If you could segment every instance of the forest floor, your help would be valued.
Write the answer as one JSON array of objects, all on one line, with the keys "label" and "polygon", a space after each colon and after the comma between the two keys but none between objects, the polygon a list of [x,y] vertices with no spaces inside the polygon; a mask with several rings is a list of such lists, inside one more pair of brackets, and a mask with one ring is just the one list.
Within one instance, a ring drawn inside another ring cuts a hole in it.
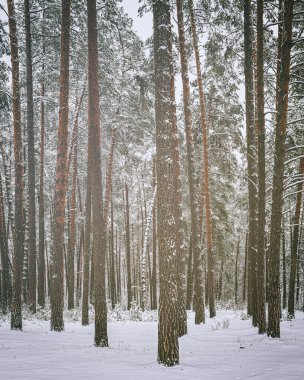
[{"label": "forest floor", "polygon": [[200,379],[211,380],[253,379],[258,380],[304,380],[304,313],[298,312],[294,321],[283,320],[281,327],[281,339],[274,339],[258,335],[257,329],[253,328],[243,312],[231,310],[218,310],[217,317],[213,319],[208,318],[205,325],[195,326],[193,312],[188,315],[188,334],[180,339],[180,364],[170,369],[157,364],[157,324],[156,320],[136,322],[128,320],[118,321],[110,321],[108,325],[109,348],[97,348],[93,346],[94,326],[82,327],[79,321],[70,321],[65,323],[65,331],[61,333],[49,331],[49,321],[34,319],[24,321],[23,331],[11,331],[8,320],[0,320],[0,380],[42,380],[46,379],[67,380],[103,379],[108,380],[145,380],[149,379],[184,380]]}]

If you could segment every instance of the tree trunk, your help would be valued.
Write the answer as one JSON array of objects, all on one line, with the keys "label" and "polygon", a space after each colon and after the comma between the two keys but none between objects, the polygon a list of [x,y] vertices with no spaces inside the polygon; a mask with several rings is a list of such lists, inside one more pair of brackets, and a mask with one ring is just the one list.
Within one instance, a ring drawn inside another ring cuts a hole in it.
[{"label": "tree trunk", "polygon": [[243,283],[243,302],[247,301],[246,300],[246,296],[247,282],[248,264],[248,233],[246,233],[245,248],[245,255],[244,266]]},{"label": "tree trunk", "polygon": [[0,140],[0,146],[2,159],[4,174],[5,179],[6,195],[7,200],[8,212],[7,233],[7,238],[9,238],[9,230],[11,229],[12,236],[14,237],[14,222],[13,207],[12,203],[11,184],[11,161],[10,159],[10,164],[8,167],[7,162],[6,155],[4,149],[2,140]]},{"label": "tree trunk", "polygon": [[68,250],[68,257],[67,255],[68,263],[67,267],[68,269],[68,309],[74,309],[75,305],[75,260],[76,238],[76,221],[77,207],[76,200],[77,178],[77,152],[78,146],[77,142],[78,138],[78,114],[77,114],[74,122],[73,141],[71,141],[73,153],[72,160],[73,158],[73,165],[72,184],[70,204],[69,211],[69,227]]},{"label": "tree trunk", "polygon": [[177,253],[175,224],[173,171],[172,158],[168,143],[172,134],[171,105],[170,93],[171,87],[171,35],[170,12],[170,4],[167,0],[153,2],[154,50],[155,88],[155,111],[156,133],[156,162],[157,184],[158,240],[160,287],[158,333],[158,362],[167,366],[172,366],[179,363],[179,352],[176,307],[176,302],[178,295],[176,281],[175,258]]},{"label": "tree trunk", "polygon": [[267,335],[273,337],[280,337],[280,317],[281,313],[280,300],[280,239],[278,238],[281,234],[282,211],[283,201],[283,183],[284,171],[286,131],[288,103],[289,74],[290,70],[290,57],[292,42],[292,34],[293,0],[285,0],[283,8],[283,35],[281,51],[281,65],[277,85],[279,88],[277,94],[277,112],[275,142],[275,150],[272,193],[271,222],[270,233],[270,241],[269,254],[270,258],[269,267],[269,281],[268,326]]},{"label": "tree trunk", "polygon": [[283,288],[282,305],[283,309],[286,309],[287,303],[287,289],[286,270],[286,253],[285,238],[285,234],[284,227],[283,225],[282,232],[282,263],[283,269],[282,267],[283,284]]},{"label": "tree trunk", "polygon": [[111,265],[110,271],[111,281],[111,294],[112,308],[114,309],[115,306],[117,302],[116,278],[115,267],[115,259],[114,238],[114,219],[113,200],[111,196],[111,220],[110,227],[111,225],[110,234],[110,245]]},{"label": "tree trunk", "polygon": [[255,150],[256,146],[255,139],[254,99],[253,76],[253,30],[251,10],[251,0],[244,0],[244,43],[245,49],[244,53],[245,57],[244,71],[245,75],[245,90],[246,112],[247,155],[248,187],[248,197],[249,201],[248,206],[248,218],[249,222],[248,241],[248,287],[247,308],[248,314],[253,316],[253,325],[257,326],[257,296],[256,261],[257,239],[257,225],[256,220],[257,216],[256,211],[257,201],[256,167],[255,160],[256,154]]},{"label": "tree trunk", "polygon": [[23,183],[23,172],[22,145],[21,122],[20,97],[19,70],[18,43],[17,36],[16,15],[15,11],[14,0],[8,0],[7,2],[9,21],[9,31],[11,54],[12,83],[13,103],[13,118],[14,140],[15,174],[15,224],[13,266],[13,286],[12,293],[11,316],[11,329],[22,330],[21,296],[22,294],[22,270],[23,252],[24,236]]},{"label": "tree trunk", "polygon": [[263,10],[264,0],[257,0],[257,101],[258,153],[258,229],[257,264],[258,306],[257,311],[259,334],[264,334],[267,328],[266,323],[265,296],[265,199],[266,195],[265,190],[265,126],[264,103],[264,54],[263,31]]},{"label": "tree trunk", "polygon": [[[156,218],[156,208],[154,203],[153,207],[152,216],[152,266],[153,264],[152,273],[152,279],[151,283],[152,293],[152,300],[151,307],[152,311],[157,309],[157,239]],[[155,158],[153,161],[153,174],[152,187],[155,188],[156,184],[156,171]]]},{"label": "tree trunk", "polygon": [[[177,280],[178,299],[177,302],[178,333],[179,337],[187,334],[187,322],[185,280],[185,247],[183,225],[182,200],[181,189],[181,175],[180,164],[179,141],[176,111],[175,89],[174,68],[172,59],[170,67],[170,86],[171,108],[171,119],[172,123],[171,128],[171,152],[173,164],[173,172],[174,194],[175,199],[174,204],[175,220],[176,236],[177,256],[176,260]],[[171,57],[172,55],[172,43],[171,41]]]},{"label": "tree trunk", "polygon": [[45,308],[45,290],[46,284],[45,261],[45,217],[44,194],[44,151],[45,129],[45,109],[44,102],[45,90],[45,86],[42,81],[41,88],[41,115],[40,144],[40,150],[39,185],[39,249],[38,272],[38,303],[41,308]]},{"label": "tree trunk", "polygon": [[91,149],[92,173],[94,173],[91,178],[92,192],[93,232],[93,250],[94,272],[94,285],[95,327],[95,346],[108,347],[106,296],[105,277],[106,243],[104,233],[104,226],[107,220],[103,220],[101,212],[102,206],[101,160],[100,139],[100,122],[99,99],[99,80],[98,57],[97,25],[96,6],[96,0],[87,0],[88,22],[88,115],[89,113],[88,122],[91,135]]},{"label": "tree trunk", "polygon": [[127,309],[130,310],[131,306],[132,299],[131,278],[131,260],[130,239],[130,227],[129,206],[129,198],[128,187],[126,183],[125,184],[125,199],[126,219],[125,217],[126,225],[126,258],[127,280]]},{"label": "tree trunk", "polygon": [[300,160],[299,175],[299,182],[297,186],[296,206],[294,218],[293,223],[293,235],[291,249],[291,257],[290,272],[289,283],[288,306],[288,314],[289,318],[295,318],[295,289],[297,269],[298,255],[299,238],[300,222],[300,218],[302,198],[302,194],[304,175],[304,157],[302,156]]},{"label": "tree trunk", "polygon": [[193,254],[192,241],[192,237],[190,237],[189,248],[188,256],[187,275],[187,292],[186,305],[186,309],[189,310],[191,309],[191,304],[193,297],[193,267],[192,260]]},{"label": "tree trunk", "polygon": [[211,207],[209,185],[209,163],[208,152],[207,129],[207,124],[205,106],[204,93],[203,88],[201,66],[198,44],[198,38],[196,30],[196,25],[193,4],[193,0],[188,0],[190,14],[193,43],[195,55],[198,88],[199,92],[201,122],[203,146],[203,173],[204,183],[203,190],[205,202],[206,222],[207,261],[208,263],[208,288],[209,310],[210,319],[216,316],[214,290],[214,254],[212,244],[212,230]]},{"label": "tree trunk", "polygon": [[[180,50],[180,57],[183,88],[183,100],[185,120],[187,154],[189,192],[191,219],[191,252],[189,252],[192,261],[192,251],[194,258],[195,286],[194,298],[195,296],[195,323],[197,324],[205,322],[205,315],[202,284],[202,268],[201,255],[199,243],[198,216],[197,191],[196,186],[196,176],[194,162],[194,148],[192,128],[191,100],[190,97],[190,86],[188,72],[188,64],[186,50],[186,46],[184,26],[183,5],[183,1],[177,0],[177,12]],[[189,284],[187,292],[188,297],[192,297],[192,268],[188,266],[188,278]],[[190,303],[188,298],[187,307],[190,307]]]},{"label": "tree trunk", "polygon": [[[88,146],[87,167],[86,190],[86,195],[85,208],[86,212],[85,217],[84,247],[83,262],[83,271],[82,294],[82,325],[89,325],[89,300],[90,278],[90,271],[91,249],[91,220],[92,216],[91,203],[91,148],[91,143],[90,128],[88,134]],[[93,262],[91,264],[93,267]]]},{"label": "tree trunk", "polygon": [[236,257],[235,264],[235,298],[235,306],[239,305],[238,304],[238,266],[239,256],[240,242],[240,238],[239,236],[237,247]]},{"label": "tree trunk", "polygon": [[64,239],[65,206],[66,202],[67,174],[67,149],[69,107],[68,101],[69,97],[69,59],[70,37],[70,16],[71,0],[62,0],[61,37],[60,85],[59,105],[60,103],[57,149],[57,158],[55,180],[54,205],[53,236],[52,274],[52,279],[51,284],[52,288],[51,297],[51,330],[60,331],[64,329],[63,313],[64,299],[64,282],[63,271],[64,255],[63,251]]},{"label": "tree trunk", "polygon": [[0,238],[1,268],[2,266],[1,275],[1,299],[0,299],[3,316],[7,314],[10,303],[11,283],[10,265],[9,258],[8,238],[7,234],[5,218],[4,199],[2,184],[1,171],[0,173]]},{"label": "tree trunk", "polygon": [[28,224],[29,228],[28,232],[29,242],[28,246],[29,268],[29,307],[32,313],[36,313],[36,221],[35,214],[36,216],[35,197],[35,164],[34,141],[34,120],[33,97],[32,59],[31,46],[31,31],[30,8],[29,0],[24,0],[25,31],[26,47],[26,79],[27,101],[27,126],[28,148]]}]

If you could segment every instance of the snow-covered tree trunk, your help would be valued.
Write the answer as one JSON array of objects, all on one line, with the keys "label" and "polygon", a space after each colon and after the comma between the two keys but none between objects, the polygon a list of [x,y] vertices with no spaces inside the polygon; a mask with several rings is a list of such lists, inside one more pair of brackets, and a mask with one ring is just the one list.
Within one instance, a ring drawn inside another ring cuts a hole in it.
[{"label": "snow-covered tree trunk", "polygon": [[158,362],[164,365],[171,366],[179,363],[179,353],[176,306],[178,294],[176,280],[176,254],[177,256],[174,204],[173,166],[170,146],[170,142],[172,123],[171,116],[170,81],[171,51],[171,38],[170,5],[169,0],[158,0],[153,3],[154,35],[154,58],[155,80],[155,111],[156,133],[157,201],[158,242],[159,262],[160,286],[158,331]]}]

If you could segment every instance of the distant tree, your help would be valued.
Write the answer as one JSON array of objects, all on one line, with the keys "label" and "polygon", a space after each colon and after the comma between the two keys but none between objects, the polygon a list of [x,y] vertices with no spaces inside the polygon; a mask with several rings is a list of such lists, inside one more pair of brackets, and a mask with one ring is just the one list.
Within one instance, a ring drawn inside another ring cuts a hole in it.
[{"label": "distant tree", "polygon": [[196,24],[194,12],[193,1],[189,0],[188,2],[191,21],[191,28],[195,58],[199,96],[200,112],[202,133],[203,153],[203,175],[203,193],[205,205],[206,226],[205,224],[206,232],[207,255],[208,269],[208,289],[209,311],[210,317],[212,318],[216,315],[214,289],[214,272],[215,264],[214,251],[212,245],[212,229],[211,208],[209,184],[209,151],[208,153],[209,146],[207,138],[207,123],[206,110],[203,87],[201,66],[198,43],[198,37],[196,29]]},{"label": "distant tree", "polygon": [[129,192],[127,183],[125,183],[125,220],[126,240],[125,238],[126,245],[125,250],[126,248],[126,262],[127,290],[127,308],[129,311],[131,307],[132,297],[132,290],[131,286],[132,282],[131,273],[131,266],[130,235],[130,230],[129,199]]},{"label": "distant tree", "polygon": [[1,170],[0,173],[0,254],[2,267],[1,272],[1,299],[0,299],[3,316],[7,314],[10,304],[11,292],[11,275],[9,255],[8,240],[6,224],[5,216],[4,199],[4,195],[2,185],[2,181]]},{"label": "distant tree", "polygon": [[[91,154],[91,134],[89,128],[88,135],[88,145],[86,177],[86,190],[85,213],[85,221],[84,242],[83,265],[83,271],[82,294],[82,325],[89,325],[89,300],[90,278],[90,270],[91,248],[91,240],[92,208],[92,204],[91,173],[91,167],[92,163]],[[91,262],[92,267],[94,262]]]},{"label": "distant tree", "polygon": [[[199,243],[198,218],[197,187],[196,189],[196,177],[194,161],[194,148],[192,128],[191,100],[190,95],[190,85],[188,73],[188,63],[186,51],[186,44],[184,26],[183,5],[183,1],[177,0],[177,11],[179,38],[179,44],[181,68],[183,87],[183,100],[186,136],[187,155],[188,175],[191,219],[191,246],[192,250],[189,250],[189,254],[192,260],[192,251],[194,256],[195,288],[194,292],[195,296],[195,323],[205,322],[205,316],[203,295],[202,282],[202,270],[201,255]],[[189,292],[188,299],[192,298],[190,282],[192,283],[192,273],[191,269],[192,263],[188,264],[188,294]],[[190,306],[188,300],[188,307]]]}]

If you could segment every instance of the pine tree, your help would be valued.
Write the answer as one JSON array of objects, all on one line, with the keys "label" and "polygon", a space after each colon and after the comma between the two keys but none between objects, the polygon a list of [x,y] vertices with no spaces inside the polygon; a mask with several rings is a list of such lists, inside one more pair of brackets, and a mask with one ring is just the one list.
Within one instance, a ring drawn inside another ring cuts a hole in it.
[{"label": "pine tree", "polygon": [[[197,215],[198,211],[196,181],[196,176],[194,162],[194,148],[192,128],[192,119],[190,97],[190,86],[188,72],[188,64],[186,52],[186,45],[184,27],[183,4],[182,0],[177,0],[177,16],[178,20],[179,42],[181,68],[183,87],[183,99],[185,123],[187,152],[188,176],[190,204],[191,220],[191,244],[193,252],[195,264],[194,268],[195,272],[195,323],[205,322],[205,316],[203,295],[202,282],[202,269],[201,256],[199,244],[198,219]],[[189,274],[188,279],[188,283],[190,283],[192,275]],[[191,268],[191,263],[188,267],[188,272]],[[192,298],[189,293],[188,299]],[[188,288],[190,293],[192,292],[188,286]],[[189,254],[193,254],[191,250]]]},{"label": "pine tree", "polygon": [[258,0],[257,3],[257,112],[258,156],[258,223],[257,268],[257,278],[258,304],[257,314],[259,331],[260,335],[266,332],[266,321],[265,298],[265,202],[265,135],[265,126],[264,103],[264,45],[263,40],[264,36],[263,31],[263,13],[264,0]]},{"label": "pine tree", "polygon": [[97,28],[96,5],[96,0],[87,0],[88,22],[88,124],[91,136],[90,142],[92,169],[91,183],[92,197],[93,231],[93,252],[94,274],[94,295],[95,317],[95,336],[94,340],[96,346],[108,347],[107,324],[106,295],[105,281],[106,243],[103,228],[105,222],[102,218],[102,193],[101,172],[100,129],[99,95],[98,52]]},{"label": "pine tree", "polygon": [[127,287],[127,308],[129,311],[131,307],[132,297],[132,290],[131,286],[132,282],[131,275],[131,257],[130,236],[130,225],[129,204],[129,195],[128,186],[126,182],[125,184],[125,225],[126,237],[125,242],[126,240],[126,255]]},{"label": "pine tree", "polygon": [[51,285],[51,330],[58,331],[62,331],[64,328],[63,314],[64,292],[63,285],[64,287],[63,269],[64,257],[63,247],[64,243],[64,233],[65,211],[67,184],[67,147],[68,127],[69,105],[69,59],[70,37],[70,12],[71,4],[70,0],[62,0],[61,30],[61,50],[60,73],[60,89],[59,100],[60,104],[58,134],[57,155],[54,200],[54,218],[52,227],[53,239],[53,251],[51,267],[52,274]]},{"label": "pine tree", "polygon": [[177,294],[176,275],[176,244],[173,196],[174,192],[172,159],[170,150],[167,145],[171,135],[171,102],[170,95],[171,77],[170,73],[171,59],[171,35],[170,12],[170,4],[168,0],[158,0],[153,3],[154,52],[155,86],[155,111],[156,133],[156,162],[157,184],[158,188],[157,193],[157,209],[158,217],[157,219],[160,287],[159,304],[158,339],[158,362],[168,366],[172,366],[179,363],[179,352],[176,307]]},{"label": "pine tree", "polygon": [[42,82],[41,87],[41,95],[42,99],[41,103],[40,138],[40,156],[39,179],[39,243],[39,249],[38,272],[38,303],[43,309],[45,306],[45,287],[46,283],[45,262],[45,212],[44,189],[44,167],[45,133],[45,103],[44,105],[45,87],[44,82]]},{"label": "pine tree", "polygon": [[29,243],[28,247],[29,265],[29,301],[30,309],[34,314],[36,311],[36,237],[36,221],[35,188],[35,164],[34,141],[34,120],[33,97],[33,79],[32,75],[31,28],[30,7],[29,0],[24,0],[25,29],[26,39],[26,48],[27,90],[27,123],[28,145],[28,217],[29,219],[28,224],[29,228],[28,235]]},{"label": "pine tree", "polygon": [[253,30],[251,10],[251,0],[244,0],[244,62],[245,84],[246,119],[247,151],[248,192],[248,272],[248,295],[247,300],[248,310],[248,314],[253,316],[253,325],[256,326],[257,322],[256,308],[257,302],[256,260],[257,239],[256,204],[257,193],[255,155],[255,133],[254,110],[253,66]]},{"label": "pine tree", "polygon": [[12,81],[13,97],[13,119],[14,141],[14,155],[15,161],[14,165],[15,171],[15,210],[14,243],[13,266],[13,284],[12,293],[11,316],[11,329],[18,330],[22,330],[22,307],[21,303],[22,289],[22,265],[23,255],[24,233],[23,190],[23,171],[22,144],[21,121],[20,98],[19,67],[19,58],[17,34],[16,16],[15,9],[14,0],[8,0],[7,2],[9,21],[10,44],[11,52]]},{"label": "pine tree", "polygon": [[203,149],[203,190],[205,205],[206,227],[207,258],[208,266],[208,289],[209,313],[211,318],[215,317],[216,313],[215,305],[214,286],[214,253],[212,245],[212,229],[211,208],[209,184],[209,155],[208,150],[209,148],[207,138],[207,122],[205,106],[204,92],[203,87],[201,65],[198,44],[198,38],[196,28],[196,24],[193,6],[193,0],[188,0],[191,22],[191,29],[194,49],[197,77],[198,88],[199,92],[200,112],[202,133]]},{"label": "pine tree", "polygon": [[282,32],[281,61],[277,85],[278,86],[276,103],[277,109],[275,140],[275,151],[273,177],[270,233],[269,262],[269,292],[268,315],[268,322],[267,335],[273,337],[280,337],[280,317],[281,313],[280,298],[280,238],[281,232],[283,195],[283,182],[285,154],[285,146],[287,119],[288,101],[290,58],[292,42],[292,21],[294,0],[283,1],[283,14],[282,19],[283,25]]},{"label": "pine tree", "polygon": [[293,223],[294,227],[293,228],[291,248],[291,256],[290,273],[289,282],[288,305],[288,314],[289,318],[295,318],[295,288],[297,268],[298,263],[298,259],[299,239],[300,223],[300,219],[302,199],[303,180],[304,174],[304,159],[303,155],[300,159],[299,172],[299,182],[297,186],[296,205],[295,213]]}]

